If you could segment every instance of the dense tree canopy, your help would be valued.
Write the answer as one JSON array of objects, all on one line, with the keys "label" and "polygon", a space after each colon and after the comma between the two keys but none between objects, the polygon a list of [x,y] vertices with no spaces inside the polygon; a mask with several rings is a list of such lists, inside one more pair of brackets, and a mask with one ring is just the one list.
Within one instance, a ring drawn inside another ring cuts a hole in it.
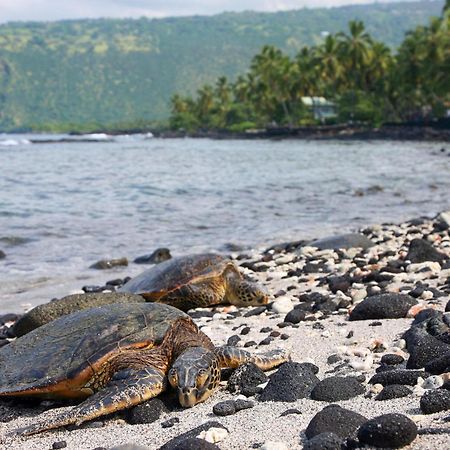
[{"label": "dense tree canopy", "polygon": [[328,118],[329,122],[361,121],[372,124],[379,124],[384,121],[426,120],[445,116],[450,108],[450,0],[446,0],[441,17],[432,19],[427,26],[419,26],[408,33],[395,54],[383,43],[372,38],[361,21],[351,21],[347,32],[326,35],[322,43],[316,46],[304,47],[292,58],[274,46],[266,46],[254,57],[246,74],[239,76],[233,84],[224,77],[219,78],[215,86],[206,85],[202,87],[195,98],[175,95],[172,100],[171,126],[176,129],[228,129],[237,131],[274,124],[280,126],[296,126],[306,123],[318,123],[312,109],[303,99],[323,97],[335,103],[337,111],[336,117]]}]

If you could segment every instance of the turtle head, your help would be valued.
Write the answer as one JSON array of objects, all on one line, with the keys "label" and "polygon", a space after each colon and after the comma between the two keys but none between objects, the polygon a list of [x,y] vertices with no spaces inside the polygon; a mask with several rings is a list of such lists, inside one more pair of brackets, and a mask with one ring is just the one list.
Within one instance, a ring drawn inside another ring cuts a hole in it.
[{"label": "turtle head", "polygon": [[217,357],[213,352],[201,347],[193,347],[184,351],[175,361],[168,373],[168,380],[172,387],[177,389],[179,401],[182,407],[191,407],[198,403],[207,399],[215,390],[218,386],[220,381],[220,370],[219,361]]},{"label": "turtle head", "polygon": [[230,303],[241,306],[257,306],[267,304],[269,299],[268,292],[263,287],[256,283],[240,279],[234,278],[228,281],[229,291],[228,289],[229,295],[228,296]]}]

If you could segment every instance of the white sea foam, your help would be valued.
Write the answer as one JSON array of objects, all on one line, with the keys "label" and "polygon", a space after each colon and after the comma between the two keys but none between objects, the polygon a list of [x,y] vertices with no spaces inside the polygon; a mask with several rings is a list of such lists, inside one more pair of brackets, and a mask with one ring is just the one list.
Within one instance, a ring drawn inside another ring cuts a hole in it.
[{"label": "white sea foam", "polygon": [[112,139],[110,138],[112,137],[104,133],[93,133],[89,134],[81,135],[81,138],[84,139],[96,140],[100,141]]},{"label": "white sea foam", "polygon": [[0,146],[5,146],[9,147],[11,146],[26,145],[31,143],[29,140],[25,139],[3,139],[5,140],[0,140]]}]

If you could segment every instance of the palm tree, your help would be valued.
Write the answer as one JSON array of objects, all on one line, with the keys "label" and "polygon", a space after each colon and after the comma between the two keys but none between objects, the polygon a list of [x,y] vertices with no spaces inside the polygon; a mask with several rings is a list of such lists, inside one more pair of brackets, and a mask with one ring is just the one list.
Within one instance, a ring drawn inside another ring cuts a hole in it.
[{"label": "palm tree", "polygon": [[369,48],[372,41],[370,36],[365,30],[363,22],[359,21],[351,21],[349,24],[349,34],[342,33],[338,33],[339,45],[341,61],[344,66],[346,74],[347,88],[351,91],[352,105],[352,118],[354,115],[356,104],[356,91],[365,90],[366,86],[365,84],[367,65],[369,53]]},{"label": "palm tree", "polygon": [[341,60],[350,75],[348,79],[353,85],[352,88],[357,89],[363,87],[364,79],[364,74],[369,54],[369,50],[372,40],[370,36],[365,30],[363,22],[359,21],[351,21],[349,24],[349,34],[342,33],[338,33],[339,47],[342,59]]},{"label": "palm tree", "polygon": [[250,96],[256,104],[256,109],[262,111],[265,116],[267,121],[284,122],[292,124],[291,97],[292,90],[290,85],[292,64],[288,56],[284,55],[282,51],[272,46],[265,46],[260,53],[253,58],[250,70],[252,81],[250,85]]},{"label": "palm tree", "polygon": [[403,109],[420,112],[423,107],[442,110],[445,102],[450,100],[450,35],[448,28],[450,17],[447,9],[444,13],[442,18],[433,18],[428,26],[420,26],[408,33],[399,50],[397,58],[398,66],[402,81],[403,97],[409,101],[403,101]]},{"label": "palm tree", "polygon": [[172,96],[171,101],[171,112],[173,115],[185,112],[188,110],[188,104],[187,100],[176,93]]},{"label": "palm tree", "polygon": [[315,50],[304,46],[296,56],[295,61],[295,72],[296,78],[294,83],[294,87],[299,104],[299,114],[303,113],[304,109],[302,101],[302,97],[311,97],[312,102],[315,97],[321,94],[324,89],[324,80],[326,83],[326,79],[321,77],[321,71],[322,69],[320,64],[315,56],[316,52]]},{"label": "palm tree", "polygon": [[213,88],[209,85],[205,85],[197,91],[196,112],[197,117],[202,127],[203,126],[208,127],[211,122],[211,118],[214,107],[214,93]]},{"label": "palm tree", "polygon": [[448,20],[437,18],[433,18],[426,30],[424,40],[425,50],[424,48],[423,69],[424,77],[428,80],[427,87],[427,95],[429,100],[433,105],[440,101],[442,96],[450,92],[450,40],[449,31],[447,26],[450,20],[450,15]]},{"label": "palm tree", "polygon": [[230,86],[226,77],[222,76],[217,79],[215,87],[214,94],[216,101],[216,125],[222,128],[227,125],[227,121],[226,117],[231,107],[231,103],[232,87]]},{"label": "palm tree", "polygon": [[344,68],[339,57],[339,42],[334,35],[329,34],[326,38],[322,45],[314,48],[313,51],[314,58],[319,67],[320,80],[323,85],[323,94],[326,96],[333,96],[337,93],[339,86],[342,82],[342,78],[344,73]]},{"label": "palm tree", "polygon": [[384,93],[384,84],[388,73],[392,66],[393,61],[390,49],[383,42],[372,42],[369,49],[365,84],[369,91],[374,91],[381,95]]},{"label": "palm tree", "polygon": [[171,99],[171,110],[170,123],[172,129],[186,129],[191,130],[197,128],[198,122],[196,115],[196,104],[194,100],[190,97],[182,97],[178,94],[174,94]]}]

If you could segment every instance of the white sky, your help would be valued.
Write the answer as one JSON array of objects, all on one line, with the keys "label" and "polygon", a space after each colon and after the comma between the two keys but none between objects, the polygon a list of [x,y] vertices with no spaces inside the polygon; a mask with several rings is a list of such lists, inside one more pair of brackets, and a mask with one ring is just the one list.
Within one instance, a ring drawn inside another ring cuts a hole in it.
[{"label": "white sky", "polygon": [[[51,21],[65,19],[112,17],[116,18],[137,17],[143,16],[156,18],[174,16],[199,14],[204,15],[216,14],[225,11],[241,11],[245,10],[266,11],[278,11],[301,8],[306,6],[311,8],[318,7],[338,6],[352,4],[373,3],[375,0],[191,0],[58,0],[0,0],[0,22],[17,21]],[[381,0],[382,3],[390,0]]]}]

